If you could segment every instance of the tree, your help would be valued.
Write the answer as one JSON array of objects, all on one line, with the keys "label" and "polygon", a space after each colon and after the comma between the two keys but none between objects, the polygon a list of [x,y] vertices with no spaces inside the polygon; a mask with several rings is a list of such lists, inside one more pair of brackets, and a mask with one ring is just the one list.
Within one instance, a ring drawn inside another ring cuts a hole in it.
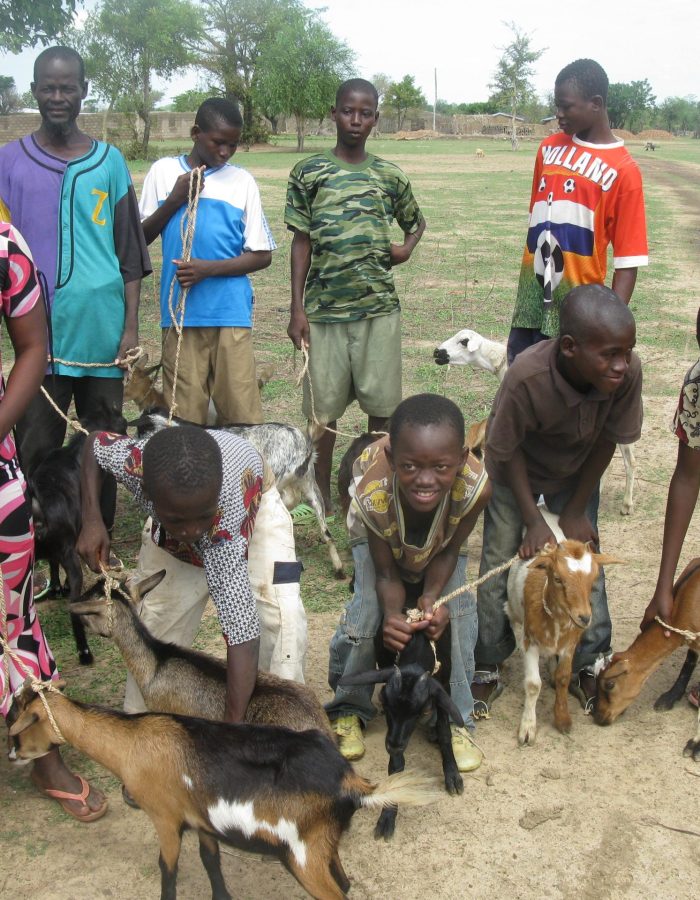
[{"label": "tree", "polygon": [[80,43],[85,56],[86,67],[95,91],[107,101],[109,108],[119,106],[122,110],[136,113],[143,122],[144,128],[139,153],[146,157],[150,136],[151,112],[160,96],[152,89],[153,76],[168,78],[191,63],[193,58],[185,45],[196,39],[201,30],[201,18],[198,10],[187,0],[102,0],[85,23],[85,44]]},{"label": "tree", "polygon": [[685,97],[667,97],[656,109],[655,121],[657,125],[671,132],[693,132],[696,137],[700,127],[700,104],[695,96],[687,96]]},{"label": "tree", "polygon": [[609,120],[612,128],[625,128],[631,131],[637,131],[642,130],[654,109],[656,99],[652,92],[652,88],[647,79],[626,83],[614,83],[609,85],[607,104]]},{"label": "tree", "polygon": [[300,10],[288,18],[283,27],[261,46],[253,88],[255,97],[261,108],[269,108],[294,115],[297,128],[297,150],[303,150],[305,127],[308,120],[321,120],[333,104],[338,84],[352,75],[354,54],[345,43],[336,39],[326,24],[314,13]]},{"label": "tree", "polygon": [[[271,41],[289,18],[301,12],[303,8],[299,0],[202,0],[201,4],[204,14],[206,27],[200,34],[199,40],[192,43],[197,64],[214,76],[225,98],[241,103],[244,121],[244,135],[254,127],[255,114],[253,85],[263,45]],[[275,127],[275,118],[282,110],[271,108],[266,114]]]},{"label": "tree", "polygon": [[516,125],[516,115],[525,104],[536,99],[532,78],[534,74],[534,64],[545,52],[546,48],[534,50],[531,43],[531,36],[520,29],[514,22],[509,22],[508,27],[514,37],[507,46],[500,48],[503,52],[493,76],[493,81],[489,86],[493,92],[490,101],[497,105],[509,109],[511,116],[511,143],[514,150],[518,148]]},{"label": "tree", "polygon": [[76,0],[58,0],[58,2],[37,2],[37,0],[0,0],[0,19],[2,26],[0,33],[0,49],[16,54],[25,47],[33,47],[39,44],[47,45],[59,35],[70,23],[76,7]]},{"label": "tree", "polygon": [[175,112],[196,112],[201,104],[206,100],[213,97],[220,96],[220,91],[210,86],[207,90],[192,89],[175,96],[173,100],[172,109]]},{"label": "tree", "polygon": [[10,76],[0,76],[0,116],[8,115],[22,108],[22,100],[16,89],[14,78]]},{"label": "tree", "polygon": [[384,98],[384,105],[397,113],[397,130],[401,131],[408,109],[426,107],[427,101],[420,88],[416,87],[414,76],[407,75],[399,82],[393,82],[389,87]]}]

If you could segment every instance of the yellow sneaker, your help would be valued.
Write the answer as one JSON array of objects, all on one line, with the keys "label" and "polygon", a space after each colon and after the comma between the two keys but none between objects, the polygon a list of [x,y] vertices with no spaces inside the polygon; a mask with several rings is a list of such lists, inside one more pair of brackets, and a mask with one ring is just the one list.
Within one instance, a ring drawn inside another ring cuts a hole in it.
[{"label": "yellow sneaker", "polygon": [[355,715],[340,716],[331,723],[334,732],[338,738],[338,748],[343,757],[351,761],[361,759],[365,752],[365,747],[359,717]]},{"label": "yellow sneaker", "polygon": [[459,772],[467,772],[475,770],[481,765],[483,758],[482,752],[474,742],[468,730],[464,727],[460,727],[455,724],[451,724],[451,739],[452,747]]}]

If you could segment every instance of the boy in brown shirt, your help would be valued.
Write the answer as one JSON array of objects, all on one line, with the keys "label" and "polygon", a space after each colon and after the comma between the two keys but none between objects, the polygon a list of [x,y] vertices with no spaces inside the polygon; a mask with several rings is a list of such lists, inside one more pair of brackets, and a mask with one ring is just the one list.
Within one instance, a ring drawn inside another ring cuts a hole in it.
[{"label": "boy in brown shirt", "polygon": [[[618,443],[632,443],[640,437],[642,417],[640,360],[632,351],[636,338],[633,314],[613,291],[600,285],[586,285],[572,289],[561,304],[561,337],[541,342],[521,353],[509,369],[493,403],[487,429],[486,466],[494,491],[485,513],[483,547],[480,571],[482,575],[519,552],[522,558],[532,558],[547,542],[556,543],[538,508],[538,496],[543,495],[548,508],[558,515],[565,537],[598,543],[597,522],[600,479]],[[502,690],[497,666],[513,652],[515,642],[505,611],[507,572],[486,581],[478,590],[479,639],[475,650],[476,672],[472,687],[476,716],[487,716],[490,705]],[[597,658],[610,650],[612,632],[602,572],[591,594],[593,618],[575,653],[573,691],[589,711],[596,690],[592,667]]]}]

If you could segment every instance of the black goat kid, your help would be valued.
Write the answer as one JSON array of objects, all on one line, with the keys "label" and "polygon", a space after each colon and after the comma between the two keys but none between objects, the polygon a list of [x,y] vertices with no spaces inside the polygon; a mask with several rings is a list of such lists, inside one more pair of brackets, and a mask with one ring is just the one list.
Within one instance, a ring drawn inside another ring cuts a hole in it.
[{"label": "black goat kid", "polygon": [[[463,779],[459,772],[452,747],[450,720],[463,727],[463,718],[448,692],[451,665],[450,642],[450,624],[435,645],[435,652],[424,632],[417,630],[398,658],[398,662],[394,662],[394,655],[383,646],[381,626],[375,639],[375,653],[380,669],[343,676],[339,681],[340,686],[383,683],[380,698],[387,724],[385,744],[389,759],[388,774],[404,771],[405,766],[405,751],[421,715],[427,711],[436,712],[436,735],[441,755],[446,791],[452,795],[463,793]],[[375,827],[375,838],[390,839],[394,832],[398,808],[392,805],[382,811]],[[437,679],[432,675],[437,657],[440,665]]]},{"label": "black goat kid", "polygon": [[[50,451],[27,477],[35,530],[35,559],[48,561],[50,569],[50,592],[53,596],[68,595],[70,603],[80,600],[83,583],[81,561],[76,549],[76,543],[82,526],[81,507],[80,474],[82,451],[87,437],[78,431],[64,446]],[[88,431],[103,430],[126,434],[127,423],[121,413],[101,403],[81,423]],[[71,614],[71,622],[81,665],[93,664],[93,656],[89,648],[83,623],[78,616]],[[59,566],[63,568],[67,578],[65,588],[61,586]]]}]

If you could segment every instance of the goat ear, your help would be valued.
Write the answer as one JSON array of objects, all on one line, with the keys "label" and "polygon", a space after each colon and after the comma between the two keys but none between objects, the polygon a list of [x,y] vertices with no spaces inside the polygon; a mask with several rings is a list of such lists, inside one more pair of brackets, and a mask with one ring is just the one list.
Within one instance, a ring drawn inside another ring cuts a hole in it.
[{"label": "goat ear", "polygon": [[593,558],[599,565],[622,564],[626,564],[626,561],[612,555],[605,553],[594,553]]},{"label": "goat ear", "polygon": [[481,337],[476,335],[469,338],[467,348],[468,352],[475,352],[481,347],[482,341]]},{"label": "goat ear", "polygon": [[24,710],[19,716],[15,722],[9,727],[9,735],[13,737],[19,734],[30,727],[34,724],[39,721],[39,717],[37,713]]},{"label": "goat ear", "polygon": [[551,570],[552,562],[550,554],[545,550],[540,551],[540,552],[529,565],[528,569],[544,570]]},{"label": "goat ear", "polygon": [[431,677],[431,695],[436,705],[440,707],[446,711],[451,719],[460,727],[464,727],[464,720],[459,710],[450,696],[440,683]]},{"label": "goat ear", "polygon": [[161,583],[166,574],[166,570],[163,569],[145,578],[138,581],[129,582],[130,593],[138,599],[141,599]]},{"label": "goat ear", "polygon": [[395,667],[368,671],[361,673],[350,674],[342,677],[337,684],[342,687],[352,685],[386,683],[395,672]]},{"label": "goat ear", "polygon": [[605,678],[613,680],[620,676],[629,672],[629,660],[621,653],[617,654],[614,654],[607,667],[601,671],[601,675]]}]

